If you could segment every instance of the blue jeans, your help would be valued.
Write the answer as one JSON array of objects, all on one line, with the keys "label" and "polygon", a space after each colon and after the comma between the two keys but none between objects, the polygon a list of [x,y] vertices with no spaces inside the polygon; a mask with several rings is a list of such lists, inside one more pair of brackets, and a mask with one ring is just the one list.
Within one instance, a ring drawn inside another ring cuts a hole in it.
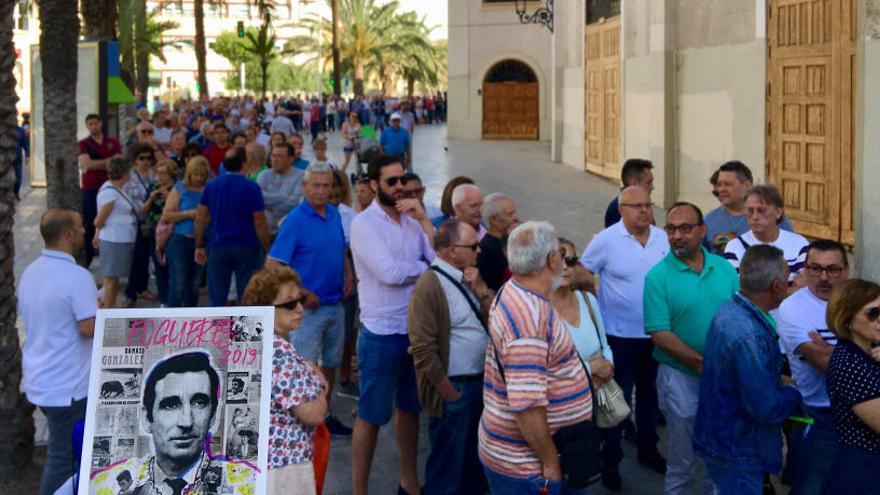
[{"label": "blue jeans", "polygon": [[715,495],[763,495],[763,487],[764,473],[760,471],[745,471],[732,469],[708,462],[706,464],[709,473],[715,485]]},{"label": "blue jeans", "polygon": [[211,307],[225,307],[231,283],[231,278],[234,272],[236,279],[237,298],[240,303],[244,291],[253,273],[261,266],[261,249],[257,246],[217,246],[208,248],[207,278],[209,298]]},{"label": "blue jeans", "polygon": [[195,307],[198,303],[198,290],[204,267],[194,262],[195,239],[176,234],[171,237],[166,245],[166,254],[168,277],[168,307]]},{"label": "blue jeans", "polygon": [[77,472],[76,460],[78,456],[74,454],[72,444],[72,434],[75,423],[85,419],[86,407],[86,398],[71,402],[70,406],[62,407],[39,407],[47,418],[49,430],[49,443],[47,451],[47,455],[40,486],[40,495],[51,495]]},{"label": "blue jeans", "polygon": [[421,408],[418,398],[414,367],[412,357],[408,352],[409,340],[406,334],[381,335],[370,332],[365,325],[361,325],[358,340],[357,349],[360,383],[360,399],[358,403],[358,418],[374,425],[384,425],[390,421],[392,414],[392,405],[396,402],[396,408],[404,412],[419,413]]},{"label": "blue jeans", "polygon": [[484,468],[489,485],[491,495],[536,495],[540,493],[540,488],[546,485],[548,488],[548,495],[587,495],[587,488],[579,489],[572,489],[566,486],[560,481],[548,481],[538,477],[533,477],[525,479],[515,478],[498,473],[486,468]]},{"label": "blue jeans", "polygon": [[483,406],[482,398],[483,388],[483,381],[459,382],[453,381],[452,384],[461,395],[457,401],[443,403],[442,416],[431,418],[428,430],[431,446],[431,450],[427,461],[423,493],[427,495],[448,494],[469,494],[482,495],[486,492],[487,484],[478,453],[478,429]]},{"label": "blue jeans", "polygon": [[320,366],[331,368],[336,368],[340,365],[345,338],[344,329],[344,311],[343,306],[341,302],[335,304],[323,305],[315,309],[306,309],[303,315],[301,325],[299,329],[291,333],[289,338],[291,343],[302,357],[306,360],[318,363],[320,357]]},{"label": "blue jeans", "polygon": [[836,458],[840,446],[834,425],[831,409],[818,409],[805,406],[805,413],[814,420],[814,424],[793,432],[791,449],[797,451],[795,463],[793,467],[792,495],[807,495],[820,493],[825,482],[829,477],[834,464],[828,461]]},{"label": "blue jeans", "polygon": [[[635,384],[637,397],[635,411],[638,451],[640,455],[649,455],[657,451],[658,438],[656,428],[659,415],[657,391],[656,385],[658,364],[652,355],[654,346],[651,339],[622,338],[609,335],[607,339],[613,353],[615,369],[614,377],[621,388],[628,404],[632,407],[632,391]],[[623,458],[621,443],[623,427],[619,425],[615,427],[601,430],[603,441],[602,459],[604,468],[617,467]]]}]

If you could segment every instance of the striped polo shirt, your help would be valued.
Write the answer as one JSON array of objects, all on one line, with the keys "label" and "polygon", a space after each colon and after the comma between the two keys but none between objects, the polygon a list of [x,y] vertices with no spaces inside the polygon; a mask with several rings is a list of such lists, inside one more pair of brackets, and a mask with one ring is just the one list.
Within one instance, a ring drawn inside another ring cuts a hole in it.
[{"label": "striped polo shirt", "polygon": [[[494,472],[516,478],[528,478],[542,473],[541,462],[531,449],[518,428],[513,414],[537,407],[545,407],[551,435],[561,428],[590,418],[592,413],[591,393],[585,370],[577,356],[575,347],[560,318],[553,309],[548,299],[510,280],[502,289],[489,315],[489,326],[491,337],[486,355],[484,383],[484,407],[479,430],[479,452],[482,463]],[[496,365],[495,350],[505,372],[503,379]]]},{"label": "striped polo shirt", "polygon": [[758,239],[751,230],[727,243],[725,249],[724,256],[734,267],[739,272],[741,261],[747,249],[753,245],[769,244],[783,251],[785,259],[790,271],[789,278],[789,285],[793,282],[798,274],[804,267],[809,244],[809,240],[798,234],[780,229],[777,239],[769,243],[764,243]]}]

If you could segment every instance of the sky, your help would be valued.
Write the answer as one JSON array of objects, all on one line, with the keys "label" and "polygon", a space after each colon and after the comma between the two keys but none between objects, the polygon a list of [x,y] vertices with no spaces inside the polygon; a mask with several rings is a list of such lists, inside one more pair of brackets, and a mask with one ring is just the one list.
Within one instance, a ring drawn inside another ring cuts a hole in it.
[{"label": "sky", "polygon": [[[401,11],[415,11],[420,16],[426,16],[427,26],[437,26],[430,37],[435,40],[448,38],[448,15],[447,10],[448,4],[447,0],[397,0],[400,4]],[[311,4],[308,10],[312,10],[329,15],[329,10],[324,2],[319,0]],[[385,2],[379,0],[380,4]]]}]

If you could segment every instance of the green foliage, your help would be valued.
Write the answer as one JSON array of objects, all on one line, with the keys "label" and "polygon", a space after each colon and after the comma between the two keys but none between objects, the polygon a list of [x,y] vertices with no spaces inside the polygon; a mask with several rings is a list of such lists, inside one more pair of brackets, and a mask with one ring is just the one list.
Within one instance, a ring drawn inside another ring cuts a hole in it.
[{"label": "green foliage", "polygon": [[[225,80],[225,88],[229,90],[236,90],[240,88],[240,65],[245,62],[245,89],[257,93],[261,92],[261,71],[260,58],[255,52],[252,40],[259,40],[259,28],[250,27],[246,29],[245,38],[238,38],[236,31],[226,31],[221,33],[212,45],[213,51],[227,59],[232,64],[233,69]],[[273,92],[286,91],[309,92],[314,90],[317,78],[317,70],[280,60],[277,56],[268,61],[266,91]]]}]

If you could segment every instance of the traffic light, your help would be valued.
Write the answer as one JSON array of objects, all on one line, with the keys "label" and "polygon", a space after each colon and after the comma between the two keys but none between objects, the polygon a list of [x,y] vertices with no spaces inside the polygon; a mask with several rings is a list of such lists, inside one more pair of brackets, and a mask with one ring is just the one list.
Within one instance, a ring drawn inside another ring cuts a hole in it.
[{"label": "traffic light", "polygon": [[244,38],[245,36],[245,31],[244,22],[242,21],[238,21],[237,24],[237,34],[239,38]]}]

